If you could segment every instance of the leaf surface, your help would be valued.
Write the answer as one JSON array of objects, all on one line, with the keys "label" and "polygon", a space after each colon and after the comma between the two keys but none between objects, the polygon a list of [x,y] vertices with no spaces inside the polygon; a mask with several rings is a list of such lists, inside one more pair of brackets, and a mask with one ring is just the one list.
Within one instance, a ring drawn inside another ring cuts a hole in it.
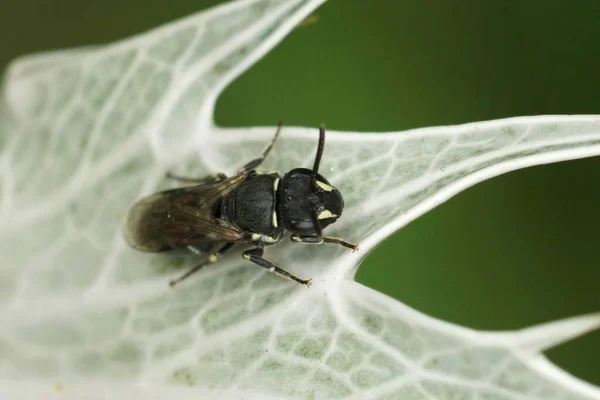
[{"label": "leaf surface", "polygon": [[[104,397],[212,398],[535,399],[600,399],[600,390],[563,372],[544,359],[541,351],[600,326],[600,315],[590,315],[514,332],[492,333],[462,328],[424,315],[352,280],[361,259],[384,238],[465,188],[508,171],[544,163],[600,154],[600,116],[547,116],[519,118],[385,134],[329,132],[321,172],[345,194],[344,216],[326,232],[361,244],[359,253],[333,246],[309,246],[285,242],[267,250],[268,258],[301,277],[314,279],[310,289],[280,279],[244,261],[235,252],[216,265],[210,266],[172,291],[166,282],[197,262],[196,258],[138,253],[127,246],[120,232],[127,207],[140,197],[174,185],[163,178],[167,169],[191,177],[222,171],[231,175],[245,162],[257,156],[272,137],[275,127],[224,129],[212,124],[214,101],[225,86],[269,50],[323,1],[297,0],[240,0],[190,17],[136,37],[106,46],[29,56],[14,63],[7,74],[0,103],[0,254],[3,259],[0,285],[0,393],[9,398],[27,395],[78,398],[87,393],[103,393]],[[297,166],[311,167],[316,147],[317,129],[286,127],[264,167],[283,172]]]}]

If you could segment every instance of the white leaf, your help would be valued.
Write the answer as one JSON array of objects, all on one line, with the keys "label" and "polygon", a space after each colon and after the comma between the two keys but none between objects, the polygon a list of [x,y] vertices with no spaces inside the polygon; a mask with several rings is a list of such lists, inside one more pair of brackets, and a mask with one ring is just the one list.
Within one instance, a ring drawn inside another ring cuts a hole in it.
[{"label": "white leaf", "polygon": [[[586,316],[514,332],[492,333],[462,328],[424,315],[353,281],[358,262],[379,242],[415,218],[471,185],[502,173],[527,166],[600,154],[600,116],[553,116],[520,118],[386,134],[329,133],[321,172],[345,194],[345,214],[326,233],[361,242],[361,250],[355,253],[333,246],[306,246],[286,242],[268,249],[268,258],[303,278],[314,278],[310,289],[283,280],[244,261],[235,252],[171,291],[166,283],[198,259],[139,253],[126,246],[120,231],[125,212],[136,199],[172,184],[163,179],[166,170],[197,176],[220,171],[232,174],[245,162],[257,156],[275,132],[274,128],[224,129],[213,126],[212,113],[216,97],[227,84],[271,48],[322,0],[239,0],[110,46],[30,56],[15,63],[8,72],[0,105],[0,167],[2,171],[0,207],[0,255],[0,397],[65,398],[184,398],[527,399],[600,399],[600,390],[561,371],[544,358],[541,351],[600,326],[600,315]],[[264,167],[282,172],[298,166],[312,166],[318,130],[286,127]]]}]

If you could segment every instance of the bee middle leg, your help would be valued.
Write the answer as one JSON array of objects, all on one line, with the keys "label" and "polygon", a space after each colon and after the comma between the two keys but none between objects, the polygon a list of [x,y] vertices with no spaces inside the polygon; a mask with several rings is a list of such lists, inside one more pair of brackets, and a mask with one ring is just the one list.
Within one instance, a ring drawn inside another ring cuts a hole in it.
[{"label": "bee middle leg", "polygon": [[201,184],[206,183],[217,182],[221,181],[227,178],[226,174],[220,173],[213,174],[202,178],[196,178],[184,177],[173,174],[171,172],[167,172],[166,175],[167,178],[189,183]]},{"label": "bee middle leg", "polygon": [[277,128],[274,138],[272,139],[270,143],[265,149],[260,157],[254,159],[247,163],[240,169],[239,173],[246,173],[259,167],[268,155],[272,149],[275,143],[279,136],[283,123],[279,121]]},{"label": "bee middle leg", "polygon": [[344,247],[346,247],[355,251],[359,250],[359,246],[345,241],[342,239],[331,237],[321,237],[306,235],[307,236],[293,234],[289,237],[292,241],[300,243],[316,244],[329,243],[338,244]]},{"label": "bee middle leg", "polygon": [[305,280],[301,279],[286,271],[267,260],[263,258],[264,250],[263,248],[256,248],[254,249],[248,250],[242,253],[243,258],[250,261],[259,266],[263,268],[267,269],[271,272],[279,276],[305,285],[309,288],[313,280],[311,279]]},{"label": "bee middle leg", "polygon": [[234,247],[235,243],[227,243],[213,253],[202,263],[190,269],[186,273],[179,277],[175,279],[170,281],[169,284],[172,287],[184,280],[205,266],[213,263],[219,260],[223,255],[227,251]]}]

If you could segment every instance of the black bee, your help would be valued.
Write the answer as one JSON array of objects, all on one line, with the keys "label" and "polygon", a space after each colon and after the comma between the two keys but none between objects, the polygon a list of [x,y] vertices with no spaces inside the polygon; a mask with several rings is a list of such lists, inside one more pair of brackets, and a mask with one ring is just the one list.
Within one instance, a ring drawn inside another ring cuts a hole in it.
[{"label": "black bee", "polygon": [[325,128],[321,125],[317,152],[312,170],[304,168],[295,168],[281,176],[277,173],[261,173],[256,170],[268,155],[281,132],[281,122],[273,139],[260,156],[244,165],[235,176],[228,177],[221,173],[201,179],[190,179],[167,174],[170,178],[198,184],[194,186],[160,192],[139,201],[130,208],[127,218],[125,237],[131,246],[141,251],[160,252],[181,249],[187,249],[194,253],[211,253],[206,260],[171,282],[172,286],[190,276],[204,266],[220,259],[223,254],[238,244],[248,244],[254,247],[242,253],[244,258],[282,277],[310,286],[311,279],[303,280],[278,267],[263,257],[265,247],[280,242],[286,230],[292,233],[291,241],[316,244],[335,243],[356,251],[358,247],[341,239],[323,236],[322,230],[340,217],[344,206],[343,195],[318,172],[325,141]]}]

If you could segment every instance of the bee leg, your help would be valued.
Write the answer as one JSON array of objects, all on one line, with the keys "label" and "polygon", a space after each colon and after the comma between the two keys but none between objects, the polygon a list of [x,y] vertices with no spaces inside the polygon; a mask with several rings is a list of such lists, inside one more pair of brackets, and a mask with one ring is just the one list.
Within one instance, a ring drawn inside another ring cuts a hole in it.
[{"label": "bee leg", "polygon": [[171,173],[172,172],[167,172],[166,177],[172,179],[184,182],[191,183],[201,184],[206,183],[217,182],[225,179],[228,177],[222,173],[218,173],[214,174],[201,178],[192,178],[179,176]]},{"label": "bee leg", "polygon": [[341,239],[332,237],[322,237],[320,238],[316,236],[305,236],[293,234],[290,238],[292,241],[300,243],[318,244],[327,243],[331,243],[338,244],[351,249],[356,252],[359,248],[359,246],[354,244],[349,243]]},{"label": "bee leg", "polygon": [[242,253],[243,258],[252,262],[259,266],[264,268],[277,275],[284,278],[295,281],[308,287],[310,287],[312,281],[311,279],[303,280],[278,267],[269,261],[262,257],[264,253],[264,249],[260,248],[256,248],[254,249],[248,250]]},{"label": "bee leg", "polygon": [[222,257],[224,253],[231,249],[236,243],[226,243],[226,244],[213,253],[202,263],[190,269],[186,273],[179,277],[175,279],[170,281],[169,284],[172,287],[184,280],[199,270],[206,265],[211,264],[217,261]]},{"label": "bee leg", "polygon": [[265,149],[260,157],[252,160],[244,165],[239,172],[242,173],[246,173],[259,167],[270,152],[279,136],[283,123],[279,121],[276,132],[274,137],[270,143]]}]

